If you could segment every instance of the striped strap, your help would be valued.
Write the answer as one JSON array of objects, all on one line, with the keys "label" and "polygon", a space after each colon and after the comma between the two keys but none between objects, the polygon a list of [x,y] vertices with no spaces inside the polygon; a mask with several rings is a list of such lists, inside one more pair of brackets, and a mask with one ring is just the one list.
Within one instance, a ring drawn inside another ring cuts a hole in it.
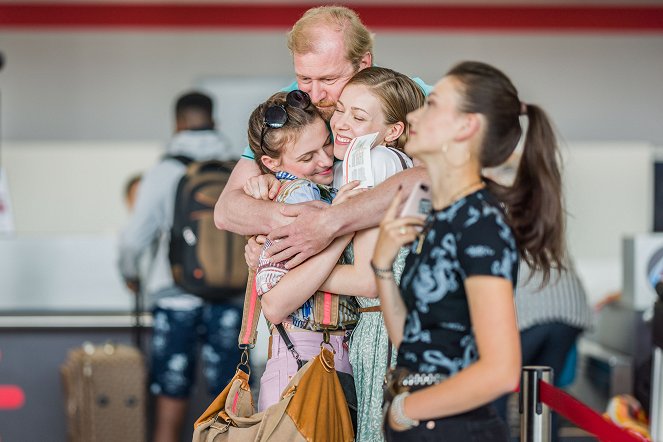
[{"label": "striped strap", "polygon": [[314,296],[314,321],[317,327],[336,329],[339,325],[339,306],[340,300],[339,296],[328,292],[317,291]]},{"label": "striped strap", "polygon": [[242,323],[238,341],[239,346],[251,346],[255,344],[257,336],[257,325],[261,311],[261,307],[260,300],[257,293],[256,286],[256,277],[254,269],[249,269],[247,284],[244,300],[244,305]]}]

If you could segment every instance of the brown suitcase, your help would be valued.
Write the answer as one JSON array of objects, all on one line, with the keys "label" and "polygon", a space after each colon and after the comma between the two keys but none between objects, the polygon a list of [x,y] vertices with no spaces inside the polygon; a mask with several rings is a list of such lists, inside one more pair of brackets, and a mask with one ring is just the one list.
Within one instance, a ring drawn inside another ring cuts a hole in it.
[{"label": "brown suitcase", "polygon": [[142,354],[135,347],[119,344],[108,344],[96,346],[86,342],[82,347],[70,350],[67,358],[61,367],[61,376],[64,388],[68,438],[72,442],[144,442],[146,438],[146,372]]}]

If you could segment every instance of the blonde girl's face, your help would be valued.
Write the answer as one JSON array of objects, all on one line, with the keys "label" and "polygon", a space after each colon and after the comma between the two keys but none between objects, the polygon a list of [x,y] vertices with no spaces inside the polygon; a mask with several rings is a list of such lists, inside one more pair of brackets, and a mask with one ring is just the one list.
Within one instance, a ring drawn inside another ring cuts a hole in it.
[{"label": "blonde girl's face", "polygon": [[428,153],[438,153],[444,145],[452,143],[465,122],[464,114],[457,109],[462,100],[459,91],[460,83],[452,77],[445,77],[435,85],[432,92],[427,98],[424,106],[408,114],[407,118],[410,130],[408,140],[405,146],[405,151],[409,156],[419,157]]},{"label": "blonde girl's face", "polygon": [[261,159],[265,165],[274,172],[281,171],[287,172],[300,178],[308,179],[318,184],[330,185],[333,181],[333,147],[329,131],[325,122],[320,118],[316,118],[315,122],[304,127],[295,142],[285,147],[282,152],[280,158],[275,159],[264,156]]},{"label": "blonde girl's face", "polygon": [[380,101],[365,85],[353,84],[344,88],[336,104],[335,111],[331,118],[330,123],[334,138],[334,156],[339,159],[343,159],[349,145],[353,138],[377,132],[376,145],[383,145],[390,126],[385,123],[385,117]]}]

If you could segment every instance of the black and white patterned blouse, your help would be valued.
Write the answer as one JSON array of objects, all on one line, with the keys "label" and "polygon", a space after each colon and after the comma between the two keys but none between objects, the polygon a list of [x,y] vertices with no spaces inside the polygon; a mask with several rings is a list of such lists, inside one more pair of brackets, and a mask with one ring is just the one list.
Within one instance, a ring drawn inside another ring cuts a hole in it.
[{"label": "black and white patterned blouse", "polygon": [[466,278],[477,275],[497,276],[513,282],[517,280],[518,262],[519,258],[514,237],[495,198],[487,190],[482,189],[459,200],[450,206],[430,214],[426,222],[424,243],[419,254],[414,253],[418,247],[417,240],[412,246],[411,254],[407,257],[401,283],[401,294],[408,309],[403,338],[398,355],[398,365],[417,372],[453,375],[477,360],[478,354],[470,317],[464,282]]}]

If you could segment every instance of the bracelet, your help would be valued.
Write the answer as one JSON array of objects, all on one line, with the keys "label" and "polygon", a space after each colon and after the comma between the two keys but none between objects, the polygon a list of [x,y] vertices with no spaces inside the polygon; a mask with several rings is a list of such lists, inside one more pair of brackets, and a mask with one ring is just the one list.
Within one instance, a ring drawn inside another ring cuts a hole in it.
[{"label": "bracelet", "polygon": [[370,262],[370,266],[374,273],[377,278],[382,279],[388,280],[393,279],[393,270],[390,268],[379,268],[375,266],[372,260]]},{"label": "bracelet", "polygon": [[410,393],[406,391],[395,396],[392,401],[390,409],[390,414],[392,419],[397,425],[406,429],[410,429],[413,427],[418,426],[420,422],[407,416],[404,412],[404,401],[406,397],[410,395]]}]

